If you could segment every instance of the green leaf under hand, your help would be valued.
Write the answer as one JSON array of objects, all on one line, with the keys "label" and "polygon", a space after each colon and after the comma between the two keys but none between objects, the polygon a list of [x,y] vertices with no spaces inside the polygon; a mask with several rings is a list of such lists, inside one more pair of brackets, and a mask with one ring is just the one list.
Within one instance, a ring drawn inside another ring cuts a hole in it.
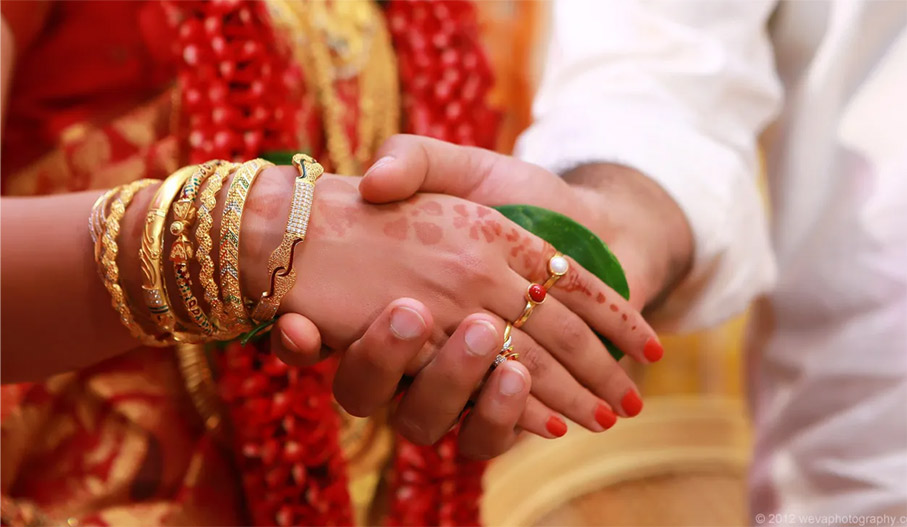
[{"label": "green leaf under hand", "polygon": [[[604,242],[590,230],[566,216],[550,210],[529,205],[504,205],[493,207],[515,223],[550,243],[558,250],[570,256],[580,264],[625,298],[629,300],[629,288],[622,266]],[[618,361],[624,354],[606,338],[596,333],[614,358]]]}]

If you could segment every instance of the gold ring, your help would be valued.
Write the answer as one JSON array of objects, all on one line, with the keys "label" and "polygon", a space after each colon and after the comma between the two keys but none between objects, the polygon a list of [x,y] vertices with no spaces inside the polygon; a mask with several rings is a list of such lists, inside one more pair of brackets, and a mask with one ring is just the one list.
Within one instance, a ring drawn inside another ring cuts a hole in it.
[{"label": "gold ring", "polygon": [[549,276],[543,284],[532,283],[527,287],[526,298],[527,302],[522,313],[513,323],[513,327],[520,328],[527,322],[533,311],[536,306],[544,302],[547,297],[547,292],[560,278],[566,274],[569,269],[569,263],[562,253],[558,251],[548,260],[547,268],[549,272]]},{"label": "gold ring", "polygon": [[534,283],[528,286],[525,296],[526,300],[526,304],[522,313],[512,324],[516,329],[522,327],[528,320],[536,306],[544,302],[547,296],[547,290],[543,285]]},{"label": "gold ring", "polygon": [[492,366],[492,370],[507,360],[517,360],[519,357],[519,353],[513,352],[512,333],[513,325],[508,322],[505,328],[504,335],[504,340],[500,352],[495,358],[494,364]]},{"label": "gold ring", "polygon": [[548,260],[547,268],[549,272],[549,276],[543,285],[544,289],[547,291],[551,289],[559,279],[567,273],[569,269],[569,263],[562,253],[557,250],[554,255]]}]

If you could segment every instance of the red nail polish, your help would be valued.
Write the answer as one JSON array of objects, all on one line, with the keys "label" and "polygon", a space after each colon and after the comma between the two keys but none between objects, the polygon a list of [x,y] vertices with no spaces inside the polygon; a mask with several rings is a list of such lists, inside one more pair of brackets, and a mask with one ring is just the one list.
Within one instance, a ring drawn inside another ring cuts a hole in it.
[{"label": "red nail polish", "polygon": [[637,393],[631,389],[622,397],[621,405],[624,411],[629,417],[633,417],[637,415],[641,412],[643,406],[643,402]]},{"label": "red nail polish", "polygon": [[595,413],[595,420],[606,430],[612,427],[617,422],[617,415],[605,405],[599,405]]},{"label": "red nail polish", "polygon": [[664,351],[662,346],[655,337],[650,337],[646,342],[644,346],[644,355],[649,362],[656,362],[662,358]]},{"label": "red nail polish", "polygon": [[567,430],[567,425],[563,420],[556,416],[550,416],[546,424],[547,431],[556,437],[561,437],[566,434]]}]

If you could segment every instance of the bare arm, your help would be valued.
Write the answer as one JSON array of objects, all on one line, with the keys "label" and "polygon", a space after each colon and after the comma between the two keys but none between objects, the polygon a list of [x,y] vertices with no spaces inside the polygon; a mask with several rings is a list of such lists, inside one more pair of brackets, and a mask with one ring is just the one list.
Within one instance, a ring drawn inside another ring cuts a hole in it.
[{"label": "bare arm", "polygon": [[[2,198],[0,213],[3,233],[0,237],[2,309],[0,313],[2,348],[2,383],[38,378],[57,372],[85,366],[135,347],[134,341],[118,320],[116,313],[110,306],[110,299],[97,274],[87,222],[91,207],[100,191],[31,198]],[[136,266],[120,264],[124,272]],[[132,224],[135,214],[129,214],[126,219]],[[147,203],[147,195],[136,198]],[[123,243],[124,254],[131,243]]]}]

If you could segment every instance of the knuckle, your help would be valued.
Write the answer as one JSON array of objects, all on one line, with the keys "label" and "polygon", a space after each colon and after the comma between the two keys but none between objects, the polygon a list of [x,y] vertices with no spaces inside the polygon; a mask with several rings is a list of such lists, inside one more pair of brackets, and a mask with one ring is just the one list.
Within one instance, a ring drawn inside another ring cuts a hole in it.
[{"label": "knuckle", "polygon": [[477,461],[486,461],[491,459],[500,454],[499,449],[491,450],[486,445],[478,446],[473,446],[468,442],[464,442],[460,448],[461,454],[466,458]]},{"label": "knuckle", "polygon": [[368,417],[374,412],[374,406],[362,398],[356,396],[344,389],[338,389],[335,382],[334,393],[335,400],[349,414],[356,417]]},{"label": "knuckle", "polygon": [[572,408],[578,415],[582,415],[588,408],[593,407],[594,409],[594,405],[589,404],[590,395],[580,390],[578,390],[570,396],[569,408]]},{"label": "knuckle", "polygon": [[392,377],[398,376],[403,372],[399,372],[397,367],[394,363],[392,355],[393,351],[393,346],[381,346],[376,343],[362,341],[359,341],[348,351],[346,359],[349,360],[351,365],[369,372],[371,377],[377,378],[390,381]]},{"label": "knuckle", "polygon": [[407,417],[399,416],[396,420],[396,427],[398,432],[406,439],[415,444],[424,446],[433,444],[436,439],[429,429],[423,426],[418,422]]},{"label": "knuckle", "polygon": [[586,331],[587,331],[585,324],[572,317],[565,317],[558,322],[556,333],[561,348],[564,352],[572,355],[579,354],[585,344]]},{"label": "knuckle", "polygon": [[598,386],[600,394],[611,392],[616,393],[624,393],[632,384],[626,373],[616,362],[612,362],[605,367]]},{"label": "knuckle", "polygon": [[518,361],[528,370],[531,377],[535,378],[540,373],[543,371],[541,365],[544,359],[544,353],[538,345],[534,343],[528,344],[522,349],[515,347],[514,351],[520,354]]}]

